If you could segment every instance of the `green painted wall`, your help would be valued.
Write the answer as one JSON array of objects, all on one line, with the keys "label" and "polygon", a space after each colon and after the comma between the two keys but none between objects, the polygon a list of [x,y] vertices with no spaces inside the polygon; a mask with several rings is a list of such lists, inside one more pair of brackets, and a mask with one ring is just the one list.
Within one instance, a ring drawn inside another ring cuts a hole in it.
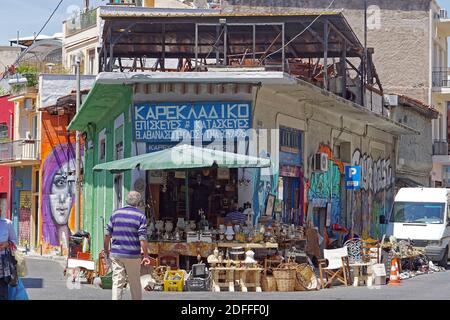
[{"label": "green painted wall", "polygon": [[[110,103],[108,109],[101,118],[93,118],[90,122],[94,125],[87,128],[88,138],[85,147],[84,205],[83,223],[84,229],[91,233],[91,248],[94,259],[98,257],[99,252],[103,250],[103,245],[104,227],[108,222],[114,208],[114,191],[113,187],[114,181],[114,175],[108,172],[93,172],[93,167],[101,162],[109,162],[115,160],[115,145],[114,141],[117,137],[115,134],[115,121],[122,113],[124,117],[123,137],[124,143],[124,157],[131,157],[132,126],[130,109],[132,106],[132,92],[131,88],[122,86],[110,86],[97,90],[95,97],[99,99],[113,95],[118,98],[112,103]],[[104,160],[99,160],[100,148],[99,137],[102,132],[106,132],[106,156]],[[124,179],[123,198],[131,190],[131,172],[124,172]],[[116,94],[121,90],[123,94]]]}]

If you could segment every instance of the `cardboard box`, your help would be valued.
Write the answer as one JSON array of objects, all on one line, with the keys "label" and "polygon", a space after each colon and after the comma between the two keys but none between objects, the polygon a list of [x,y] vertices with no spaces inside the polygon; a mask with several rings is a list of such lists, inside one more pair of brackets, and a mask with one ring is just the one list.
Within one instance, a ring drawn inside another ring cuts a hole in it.
[{"label": "cardboard box", "polygon": [[373,265],[368,267],[368,273],[372,275],[374,285],[386,285],[387,279],[386,268],[384,264],[375,264]]}]

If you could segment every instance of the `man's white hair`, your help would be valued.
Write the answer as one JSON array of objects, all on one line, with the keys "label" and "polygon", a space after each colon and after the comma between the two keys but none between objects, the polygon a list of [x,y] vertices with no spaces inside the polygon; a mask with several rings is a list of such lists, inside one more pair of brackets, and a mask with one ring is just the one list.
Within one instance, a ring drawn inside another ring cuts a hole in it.
[{"label": "man's white hair", "polygon": [[135,191],[132,191],[127,195],[126,202],[129,206],[137,207],[141,201],[142,198],[140,193]]}]

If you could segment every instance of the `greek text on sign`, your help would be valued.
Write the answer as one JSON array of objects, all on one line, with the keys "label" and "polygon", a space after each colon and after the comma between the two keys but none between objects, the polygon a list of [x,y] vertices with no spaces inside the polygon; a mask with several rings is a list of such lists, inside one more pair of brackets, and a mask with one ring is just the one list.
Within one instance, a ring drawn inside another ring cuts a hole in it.
[{"label": "greek text on sign", "polygon": [[349,190],[360,190],[361,188],[361,167],[359,166],[346,166],[345,169],[345,177],[346,189]]},{"label": "greek text on sign", "polygon": [[[194,139],[211,139],[205,135],[217,137],[221,135],[228,137],[245,137],[246,131],[251,128],[251,103],[229,102],[216,102],[204,103],[159,103],[137,104],[134,108],[134,128],[136,141],[149,142],[167,142],[183,138],[189,136]],[[178,132],[177,137],[174,137],[174,131]]]}]

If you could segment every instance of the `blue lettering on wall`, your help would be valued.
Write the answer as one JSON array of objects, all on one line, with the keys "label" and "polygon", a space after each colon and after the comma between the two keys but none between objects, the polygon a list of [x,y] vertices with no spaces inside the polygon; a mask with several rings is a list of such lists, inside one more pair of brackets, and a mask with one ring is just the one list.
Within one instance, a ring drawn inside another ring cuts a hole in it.
[{"label": "blue lettering on wall", "polygon": [[251,107],[251,103],[245,102],[210,102],[206,103],[201,102],[197,103],[157,103],[135,104],[133,112],[134,136],[136,141],[143,142],[167,142],[174,141],[173,136],[174,131],[183,132],[177,136],[175,140],[190,137],[194,139],[207,139],[207,136],[214,136],[221,135],[229,137],[244,137],[247,135],[246,131],[252,127]]}]

